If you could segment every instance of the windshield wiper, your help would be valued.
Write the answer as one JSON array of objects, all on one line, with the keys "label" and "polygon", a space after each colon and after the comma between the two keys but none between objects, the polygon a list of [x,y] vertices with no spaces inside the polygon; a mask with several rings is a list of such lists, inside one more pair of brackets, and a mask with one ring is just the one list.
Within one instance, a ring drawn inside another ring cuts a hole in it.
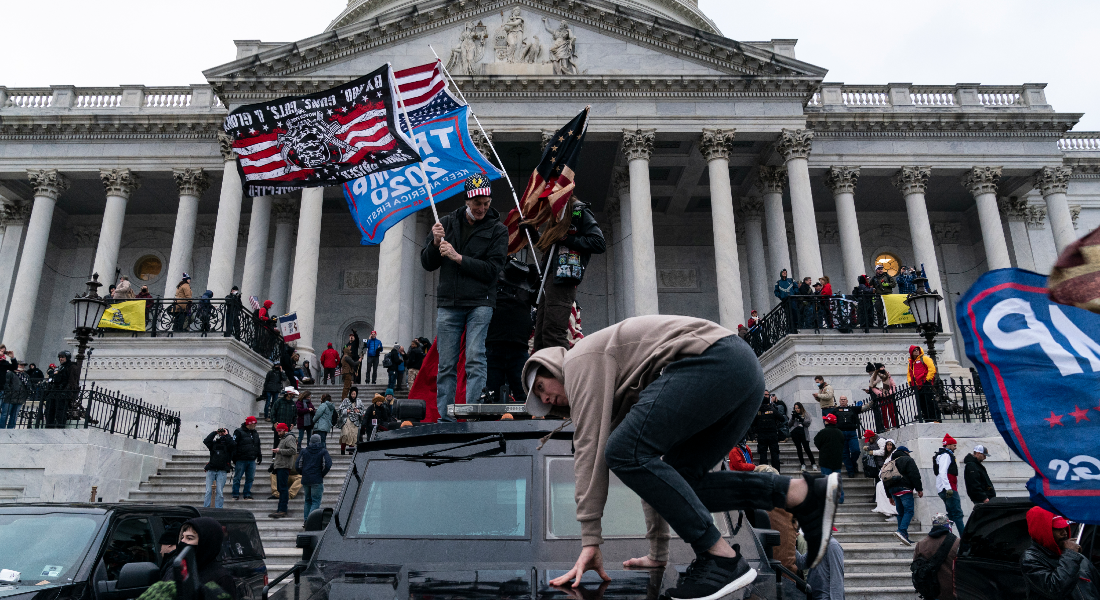
[{"label": "windshield wiper", "polygon": [[[429,467],[456,462],[469,461],[475,458],[504,453],[506,449],[506,438],[500,433],[468,442],[442,448],[419,454],[397,454],[385,453],[386,457],[425,463]],[[463,448],[493,442],[497,442],[497,447],[472,454],[459,456],[449,455],[444,453]]]}]

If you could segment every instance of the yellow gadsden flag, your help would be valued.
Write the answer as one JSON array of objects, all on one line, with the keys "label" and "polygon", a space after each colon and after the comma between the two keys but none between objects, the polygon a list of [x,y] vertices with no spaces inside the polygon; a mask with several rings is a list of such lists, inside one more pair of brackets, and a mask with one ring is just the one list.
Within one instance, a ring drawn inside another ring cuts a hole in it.
[{"label": "yellow gadsden flag", "polygon": [[106,309],[98,326],[100,328],[109,328],[134,331],[145,331],[146,326],[145,319],[146,300],[139,300],[117,303],[113,304]]},{"label": "yellow gadsden flag", "polygon": [[905,302],[908,294],[889,294],[881,296],[886,314],[888,325],[899,325],[917,322]]}]

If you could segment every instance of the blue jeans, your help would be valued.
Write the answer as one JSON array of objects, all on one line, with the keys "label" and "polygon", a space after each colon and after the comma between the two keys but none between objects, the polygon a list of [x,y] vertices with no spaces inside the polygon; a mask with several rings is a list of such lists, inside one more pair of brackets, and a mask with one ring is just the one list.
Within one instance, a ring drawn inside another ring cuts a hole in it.
[{"label": "blue jeans", "polygon": [[449,308],[440,306],[437,310],[437,345],[439,360],[437,384],[437,405],[440,415],[440,421],[454,421],[447,414],[447,407],[455,402],[455,396],[457,385],[457,363],[463,331],[466,331],[465,365],[466,379],[466,404],[477,404],[486,381],[485,340],[493,312],[492,307]]},{"label": "blue jeans", "polygon": [[844,464],[847,470],[849,477],[854,477],[858,471],[858,458],[860,454],[857,431],[843,431],[845,442],[844,452],[842,456]]},{"label": "blue jeans", "polygon": [[309,442],[312,434],[312,427],[302,427],[298,429],[297,448],[300,453],[302,446],[304,437],[305,441],[307,447]]},{"label": "blue jeans", "polygon": [[288,513],[289,489],[289,479],[290,469],[275,469],[276,481],[276,486],[279,493],[277,512]]},{"label": "blue jeans", "polygon": [[[824,467],[820,467],[820,473],[826,477],[833,473],[839,473],[839,471],[831,469]],[[844,499],[844,492],[842,487],[838,503],[843,505]]]},{"label": "blue jeans", "polygon": [[324,484],[302,485],[302,490],[304,497],[304,514],[303,521],[307,520],[312,511],[320,508],[324,489]]},{"label": "blue jeans", "polygon": [[388,370],[388,379],[387,388],[393,390],[397,391],[397,384],[399,380],[399,372],[392,370]]},{"label": "blue jeans", "polygon": [[960,493],[956,490],[949,498],[946,494],[946,491],[941,491],[938,495],[944,503],[948,517],[953,521],[956,527],[957,531],[956,535],[961,538],[964,531],[964,516],[961,507]]},{"label": "blue jeans", "polygon": [[10,429],[15,428],[17,419],[22,405],[20,404],[15,404],[3,403],[0,407],[0,429]]},{"label": "blue jeans", "polygon": [[897,510],[898,532],[908,535],[908,528],[914,515],[914,492],[909,493],[893,496]]},{"label": "blue jeans", "polygon": [[265,418],[268,418],[271,405],[276,399],[278,395],[278,392],[266,392],[266,400],[263,414]]},{"label": "blue jeans", "polygon": [[205,490],[204,494],[203,507],[211,507],[211,484],[216,482],[216,494],[214,508],[223,508],[224,500],[223,489],[227,476],[227,471],[207,471],[205,479]]},{"label": "blue jeans", "polygon": [[246,461],[235,461],[235,462],[235,471],[232,486],[232,495],[235,499],[240,496],[240,483],[243,475],[245,476],[244,495],[247,498],[252,497],[251,490],[253,484],[256,467],[256,460]]}]

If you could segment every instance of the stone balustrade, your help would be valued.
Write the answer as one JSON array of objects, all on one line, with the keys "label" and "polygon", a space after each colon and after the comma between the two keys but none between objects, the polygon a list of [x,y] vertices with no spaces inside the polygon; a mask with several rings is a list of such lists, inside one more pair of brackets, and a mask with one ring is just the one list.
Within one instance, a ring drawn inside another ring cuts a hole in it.
[{"label": "stone balustrade", "polygon": [[226,108],[209,85],[167,87],[123,86],[112,88],[81,88],[73,86],[54,86],[38,88],[12,88],[0,87],[0,112],[33,111],[48,109],[105,110],[130,110],[163,109],[190,111],[221,111]]},{"label": "stone balustrade", "polygon": [[1059,142],[1059,148],[1063,151],[1069,152],[1076,151],[1100,151],[1100,132],[1067,132]]},{"label": "stone balustrade", "polygon": [[926,108],[959,108],[978,107],[1011,108],[1052,111],[1045,98],[1045,84],[1026,84],[1014,86],[991,86],[975,84],[957,84],[953,86],[920,86],[904,83],[877,85],[848,85],[841,83],[823,83],[819,92],[813,94],[806,106],[811,109],[837,110],[870,108],[892,110],[902,107],[908,110]]}]

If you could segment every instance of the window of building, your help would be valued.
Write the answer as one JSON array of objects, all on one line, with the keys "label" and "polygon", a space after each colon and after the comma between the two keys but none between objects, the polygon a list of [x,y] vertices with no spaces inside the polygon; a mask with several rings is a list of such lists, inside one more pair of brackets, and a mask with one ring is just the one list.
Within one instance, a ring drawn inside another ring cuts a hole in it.
[{"label": "window of building", "polygon": [[150,255],[139,259],[134,267],[134,271],[137,278],[144,281],[148,281],[158,276],[161,272],[163,267],[160,258]]},{"label": "window of building", "polygon": [[874,265],[876,269],[878,265],[882,265],[887,273],[892,276],[896,276],[900,269],[900,263],[897,257],[888,253],[881,253],[875,260]]}]

